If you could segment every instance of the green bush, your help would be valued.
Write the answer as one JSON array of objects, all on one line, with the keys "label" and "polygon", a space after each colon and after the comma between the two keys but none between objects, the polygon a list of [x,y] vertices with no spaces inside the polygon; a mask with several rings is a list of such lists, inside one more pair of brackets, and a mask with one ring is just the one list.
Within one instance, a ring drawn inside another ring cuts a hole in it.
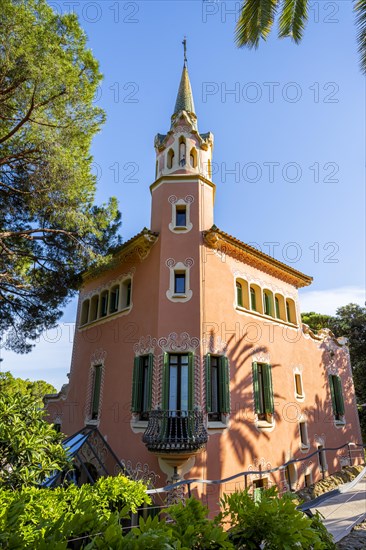
[{"label": "green bush", "polygon": [[19,491],[0,490],[0,547],[6,549],[61,550],[74,547],[67,544],[68,540],[86,536],[83,547],[98,548],[109,548],[105,541],[117,536],[122,539],[120,520],[128,517],[130,512],[135,513],[140,505],[151,502],[146,493],[146,487],[140,482],[132,481],[122,476],[102,478],[93,486],[87,484],[79,488],[72,485],[65,488],[61,487],[52,490],[27,487]]},{"label": "green bush", "polygon": [[228,521],[232,527],[229,532],[229,538],[237,549],[257,550],[264,546],[266,550],[292,550],[296,548],[318,550],[330,550],[336,548],[330,536],[317,518],[311,520],[295,507],[292,495],[286,494],[279,499],[276,487],[260,491],[260,498],[254,499],[246,491],[225,495],[221,500],[222,512],[218,515],[221,522]]}]

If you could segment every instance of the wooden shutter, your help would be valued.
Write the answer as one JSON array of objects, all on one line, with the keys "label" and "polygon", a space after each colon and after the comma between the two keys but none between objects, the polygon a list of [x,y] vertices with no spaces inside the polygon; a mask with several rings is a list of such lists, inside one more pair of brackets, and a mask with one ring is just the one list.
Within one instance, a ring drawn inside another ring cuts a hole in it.
[{"label": "wooden shutter", "polygon": [[211,378],[211,356],[212,355],[208,354],[205,357],[205,362],[206,384],[206,411],[208,412],[212,412],[212,399]]},{"label": "wooden shutter", "polygon": [[153,367],[154,355],[150,353],[148,356],[148,363],[147,378],[145,382],[147,386],[148,395],[147,406],[147,412],[151,410],[152,402],[152,395],[153,373]]},{"label": "wooden shutter", "polygon": [[335,376],[337,377],[334,377],[335,387],[335,395],[337,407],[337,414],[341,416],[345,415],[345,410],[344,403],[342,387],[341,379],[339,376]]},{"label": "wooden shutter", "polygon": [[169,402],[169,354],[166,352],[164,352],[163,365],[163,385],[162,406],[163,410],[168,410]]},{"label": "wooden shutter", "polygon": [[191,351],[188,355],[188,408],[189,410],[193,410],[194,406],[194,391],[195,387],[194,380],[194,355]]},{"label": "wooden shutter", "polygon": [[263,366],[263,377],[264,385],[265,407],[265,413],[270,414],[274,414],[274,406],[273,393],[272,380],[271,365],[267,364]]},{"label": "wooden shutter", "polygon": [[140,357],[135,357],[134,362],[132,381],[132,392],[131,411],[135,413],[141,412],[142,381],[141,370],[141,366]]},{"label": "wooden shutter", "polygon": [[329,383],[331,396],[333,412],[335,416],[337,413],[337,408],[335,392],[334,383],[334,379],[332,375],[329,375]]},{"label": "wooden shutter", "polygon": [[230,413],[230,379],[228,358],[224,356],[221,356],[219,365],[220,371],[219,377],[220,385],[220,412],[225,413]]},{"label": "wooden shutter", "polygon": [[242,307],[243,306],[242,291],[242,287],[241,283],[237,282],[236,284],[237,298],[237,305]]},{"label": "wooden shutter", "polygon": [[94,378],[93,389],[92,412],[92,418],[96,418],[98,417],[99,409],[100,395],[101,383],[102,367],[103,366],[99,365],[94,367]]},{"label": "wooden shutter", "polygon": [[254,405],[255,411],[258,415],[261,412],[260,409],[259,384],[258,371],[258,366],[256,362],[253,362],[252,367],[253,382],[254,398]]}]

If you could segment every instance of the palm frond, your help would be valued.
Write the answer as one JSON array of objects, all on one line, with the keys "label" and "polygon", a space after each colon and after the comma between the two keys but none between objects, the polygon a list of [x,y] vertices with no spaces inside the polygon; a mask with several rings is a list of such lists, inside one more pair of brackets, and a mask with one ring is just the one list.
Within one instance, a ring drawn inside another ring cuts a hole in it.
[{"label": "palm frond", "polygon": [[360,64],[362,72],[366,74],[366,0],[357,0],[354,6],[354,10],[356,14],[356,24],[358,32],[357,33],[358,50],[360,54]]},{"label": "palm frond", "polygon": [[279,22],[279,38],[287,37],[291,37],[295,43],[299,43],[301,41],[308,16],[307,6],[308,8],[308,0],[284,0]]},{"label": "palm frond", "polygon": [[236,43],[238,47],[246,46],[250,48],[257,48],[259,44],[260,38],[266,39],[272,27],[279,0],[244,0],[242,5],[240,17],[236,26]]}]

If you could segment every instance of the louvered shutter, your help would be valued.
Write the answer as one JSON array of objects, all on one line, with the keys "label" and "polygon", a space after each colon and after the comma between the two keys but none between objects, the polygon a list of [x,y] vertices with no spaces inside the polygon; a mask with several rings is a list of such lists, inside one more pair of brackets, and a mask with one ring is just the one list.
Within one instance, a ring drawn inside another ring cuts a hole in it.
[{"label": "louvered shutter", "polygon": [[194,354],[190,352],[188,355],[188,408],[189,410],[193,410],[194,406],[194,391],[195,387],[194,380]]},{"label": "louvered shutter", "polygon": [[152,395],[153,373],[153,364],[154,358],[153,354],[150,353],[148,357],[148,361],[147,380],[146,379],[145,383],[147,386],[147,393],[148,397],[147,402],[147,412],[151,410],[152,402]]},{"label": "louvered shutter", "polygon": [[132,382],[132,396],[131,409],[133,413],[141,412],[141,389],[142,382],[140,362],[140,357],[135,357],[134,362]]},{"label": "louvered shutter", "polygon": [[211,356],[212,355],[208,354],[205,357],[205,362],[206,384],[206,408],[207,412],[212,412],[212,400],[211,379]]},{"label": "louvered shutter", "polygon": [[338,414],[337,413],[337,408],[335,392],[334,383],[334,379],[332,375],[329,375],[329,383],[331,395],[332,405],[334,415]]},{"label": "louvered shutter", "polygon": [[252,365],[253,382],[254,398],[254,405],[255,411],[258,415],[261,411],[260,410],[260,403],[259,388],[258,367],[257,363],[255,361]]},{"label": "louvered shutter", "polygon": [[229,365],[227,357],[224,356],[220,358],[220,372],[219,376],[220,384],[220,412],[225,413],[230,413],[230,384]]},{"label": "louvered shutter", "polygon": [[94,367],[94,380],[93,389],[92,412],[92,418],[97,418],[98,416],[99,410],[100,394],[101,384],[102,366],[99,365]]},{"label": "louvered shutter", "polygon": [[169,404],[169,354],[166,352],[164,352],[163,373],[163,387],[162,406],[163,410],[168,410]]},{"label": "louvered shutter", "polygon": [[263,366],[263,377],[264,385],[265,407],[265,413],[270,414],[274,414],[274,404],[273,395],[272,378],[271,365],[267,364]]},{"label": "louvered shutter", "polygon": [[345,412],[344,401],[342,387],[341,378],[338,376],[334,378],[334,379],[336,383],[335,386],[335,392],[337,407],[337,413],[341,416],[343,416]]}]

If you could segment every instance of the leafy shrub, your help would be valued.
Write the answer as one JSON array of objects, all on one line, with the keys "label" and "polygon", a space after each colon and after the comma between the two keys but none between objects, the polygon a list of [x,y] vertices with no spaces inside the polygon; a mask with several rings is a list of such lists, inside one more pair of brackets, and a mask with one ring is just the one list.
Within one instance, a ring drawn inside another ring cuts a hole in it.
[{"label": "leafy shrub", "polygon": [[18,491],[0,490],[0,548],[43,550],[49,549],[60,550],[74,547],[66,542],[69,540],[85,536],[84,543],[92,544],[91,548],[103,548],[105,541],[117,536],[122,539],[120,520],[128,517],[130,512],[136,513],[138,507],[151,501],[146,494],[146,487],[140,482],[132,481],[122,476],[99,479],[94,486],[86,484],[79,488],[72,485],[66,488],[60,487],[53,490],[28,487]]},{"label": "leafy shrub", "polygon": [[261,491],[260,499],[254,500],[246,491],[225,495],[221,500],[222,512],[218,515],[221,522],[228,519],[232,526],[229,532],[230,539],[238,549],[260,549],[264,546],[266,550],[291,550],[295,548],[319,550],[330,550],[335,548],[330,536],[326,532],[324,527],[320,528],[318,519],[312,520],[307,517],[300,511],[296,509],[292,495],[286,494],[279,499],[276,487]]}]

